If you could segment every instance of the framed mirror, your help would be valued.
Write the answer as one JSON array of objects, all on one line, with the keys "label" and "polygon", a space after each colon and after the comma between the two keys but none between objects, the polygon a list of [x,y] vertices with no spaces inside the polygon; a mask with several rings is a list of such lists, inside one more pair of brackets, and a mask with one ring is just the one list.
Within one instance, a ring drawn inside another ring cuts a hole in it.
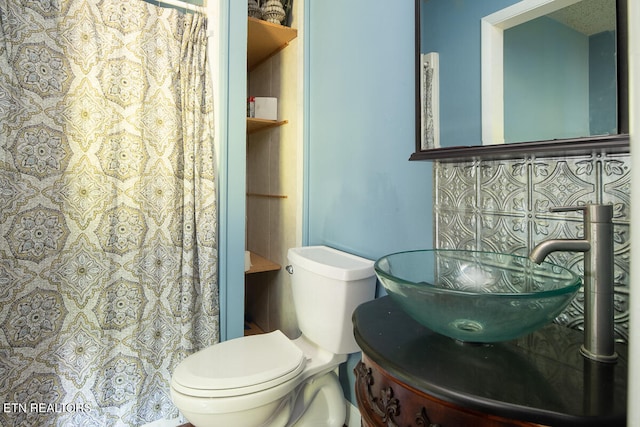
[{"label": "framed mirror", "polygon": [[[629,152],[627,83],[626,0],[487,0],[482,2],[438,0],[416,0],[416,150],[409,160],[456,160],[468,158],[513,158],[528,154],[557,156],[594,152]],[[595,83],[607,81],[600,89]],[[567,32],[570,41],[560,38]]]}]

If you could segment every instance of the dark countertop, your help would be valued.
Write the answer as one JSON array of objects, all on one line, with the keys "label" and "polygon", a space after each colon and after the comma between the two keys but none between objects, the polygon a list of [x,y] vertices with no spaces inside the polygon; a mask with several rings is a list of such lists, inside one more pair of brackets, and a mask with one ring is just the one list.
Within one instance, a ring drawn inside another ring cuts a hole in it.
[{"label": "dark countertop", "polygon": [[359,306],[353,314],[354,333],[357,342],[367,357],[400,381],[437,398],[468,408],[503,417],[555,426],[624,426],[626,422],[627,380],[627,346],[621,345],[615,347],[620,356],[616,364],[607,364],[590,361],[580,355],[579,350],[582,340],[582,333],[563,326],[550,324],[532,334],[513,341],[482,345],[461,343],[432,331],[416,322],[402,311],[389,297],[385,296]]}]

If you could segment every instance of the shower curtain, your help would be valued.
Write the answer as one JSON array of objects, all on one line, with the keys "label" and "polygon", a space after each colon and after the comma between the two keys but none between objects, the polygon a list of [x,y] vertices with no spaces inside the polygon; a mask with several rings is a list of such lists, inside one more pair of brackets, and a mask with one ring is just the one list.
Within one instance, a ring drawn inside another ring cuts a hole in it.
[{"label": "shower curtain", "polygon": [[140,0],[0,0],[0,405],[0,426],[95,426],[138,425],[179,416],[169,397],[169,378],[177,363],[190,353],[218,341],[217,226],[211,88],[206,55],[207,40],[206,17],[153,6]]}]

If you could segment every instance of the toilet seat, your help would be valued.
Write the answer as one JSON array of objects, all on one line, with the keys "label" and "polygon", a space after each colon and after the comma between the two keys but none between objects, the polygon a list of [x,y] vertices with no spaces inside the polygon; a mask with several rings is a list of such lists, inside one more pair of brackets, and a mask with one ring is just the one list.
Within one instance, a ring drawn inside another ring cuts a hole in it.
[{"label": "toilet seat", "polygon": [[253,393],[274,387],[298,376],[304,369],[306,361],[303,351],[289,340],[280,330],[269,333],[238,338],[208,347],[186,358],[177,366],[172,379],[172,386],[177,392],[196,397],[231,397]]}]

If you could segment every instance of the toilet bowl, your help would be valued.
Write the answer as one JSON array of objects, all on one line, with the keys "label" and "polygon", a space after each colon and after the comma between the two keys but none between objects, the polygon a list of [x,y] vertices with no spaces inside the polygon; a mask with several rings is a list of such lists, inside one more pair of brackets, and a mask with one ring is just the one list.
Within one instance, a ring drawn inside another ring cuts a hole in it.
[{"label": "toilet bowl", "polygon": [[286,269],[291,273],[294,303],[302,335],[292,341],[280,331],[237,338],[208,347],[189,356],[176,367],[171,380],[171,396],[174,403],[188,421],[197,427],[217,426],[272,427],[343,426],[346,415],[343,392],[334,369],[347,359],[347,354],[359,351],[352,334],[351,317],[354,309],[360,304],[375,297],[375,278],[372,261],[323,246],[291,248],[287,254],[291,265]]}]

